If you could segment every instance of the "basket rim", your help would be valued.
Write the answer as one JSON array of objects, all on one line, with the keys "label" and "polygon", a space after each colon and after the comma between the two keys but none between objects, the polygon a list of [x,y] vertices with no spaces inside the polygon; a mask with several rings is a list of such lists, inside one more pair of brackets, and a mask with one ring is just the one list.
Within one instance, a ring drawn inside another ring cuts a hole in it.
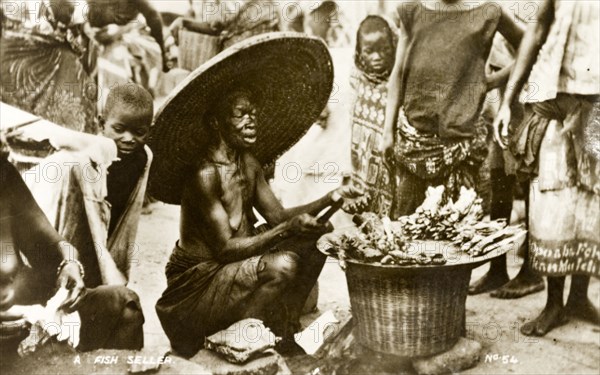
[{"label": "basket rim", "polygon": [[[517,236],[515,236],[513,241],[508,242],[503,246],[481,256],[472,256],[464,252],[459,249],[457,254],[460,255],[459,261],[447,261],[444,265],[436,264],[420,265],[416,264],[410,265],[382,264],[378,262],[366,262],[351,258],[345,258],[344,262],[381,269],[416,270],[430,270],[463,267],[476,268],[493,259],[503,255],[510,251],[516,243],[520,243],[525,240],[526,231],[524,231]],[[327,239],[327,235],[325,235],[318,240],[317,248],[321,253],[339,260],[336,253],[331,251],[334,247]],[[459,248],[450,241],[443,240],[413,240],[410,242],[416,246],[424,246],[428,244],[439,244],[446,248],[455,249]]]}]

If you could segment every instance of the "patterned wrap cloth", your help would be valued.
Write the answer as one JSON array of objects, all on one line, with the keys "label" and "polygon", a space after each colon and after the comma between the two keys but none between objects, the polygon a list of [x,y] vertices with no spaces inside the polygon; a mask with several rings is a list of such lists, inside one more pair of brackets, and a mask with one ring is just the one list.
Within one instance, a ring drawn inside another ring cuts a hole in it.
[{"label": "patterned wrap cloth", "polygon": [[26,22],[6,16],[2,20],[2,35],[0,47],[0,66],[2,79],[0,83],[0,99],[4,102],[15,106],[70,129],[92,133],[97,133],[95,120],[96,110],[97,87],[90,75],[92,67],[88,58],[91,52],[85,46],[89,41],[79,24],[52,26],[43,14],[35,14],[38,19],[34,22]]},{"label": "patterned wrap cloth", "polygon": [[352,114],[352,138],[351,149],[352,171],[351,178],[353,185],[369,193],[372,199],[371,204],[366,210],[383,215],[389,215],[392,201],[391,181],[389,172],[383,162],[383,158],[379,150],[379,145],[382,141],[383,125],[385,117],[385,108],[387,97],[387,91],[386,82],[374,83],[362,77],[358,79],[356,90],[357,95]]},{"label": "patterned wrap cloth", "polygon": [[[370,194],[372,201],[366,210],[384,216],[389,216],[393,197],[393,180],[379,150],[382,138],[385,116],[385,109],[387,101],[387,83],[390,71],[379,74],[371,73],[360,58],[360,52],[357,47],[355,54],[355,70],[352,74],[351,85],[355,92],[355,98],[351,117],[352,127],[351,155],[352,169],[351,180],[353,185]],[[382,17],[389,25],[394,50],[397,43],[397,29],[392,22]],[[360,37],[360,31],[356,38]]]},{"label": "patterned wrap cloth", "polygon": [[428,186],[445,185],[445,196],[454,200],[458,198],[461,186],[479,189],[479,169],[488,153],[486,141],[487,130],[482,117],[476,127],[476,135],[472,138],[448,139],[442,138],[435,134],[422,132],[411,126],[402,109],[399,113],[395,146],[396,164],[397,170],[394,215],[403,215],[412,213],[424,198],[424,192]]},{"label": "patterned wrap cloth", "polygon": [[[250,307],[250,298],[261,285],[259,278],[262,254],[230,263],[222,263],[209,256],[201,256],[197,254],[210,249],[195,249],[191,251],[181,248],[177,243],[166,266],[167,288],[156,303],[156,311],[162,326],[171,343],[172,348],[180,355],[190,357],[203,347],[206,337],[226,328],[238,321],[248,317],[247,312]],[[305,249],[316,252],[314,240],[306,237],[293,236],[281,242],[264,253]],[[271,328],[289,319],[288,311],[283,301],[272,303],[264,323]],[[254,232],[258,234],[261,230],[257,227]]]}]

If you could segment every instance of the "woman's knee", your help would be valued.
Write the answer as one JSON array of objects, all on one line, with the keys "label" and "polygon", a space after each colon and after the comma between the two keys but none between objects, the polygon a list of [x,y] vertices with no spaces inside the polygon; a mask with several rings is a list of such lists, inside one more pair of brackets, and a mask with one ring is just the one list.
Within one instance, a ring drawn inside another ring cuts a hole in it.
[{"label": "woman's knee", "polygon": [[261,260],[261,270],[258,277],[262,277],[265,281],[272,281],[279,282],[283,284],[286,284],[290,282],[297,276],[299,257],[296,253],[284,251],[264,256]]}]

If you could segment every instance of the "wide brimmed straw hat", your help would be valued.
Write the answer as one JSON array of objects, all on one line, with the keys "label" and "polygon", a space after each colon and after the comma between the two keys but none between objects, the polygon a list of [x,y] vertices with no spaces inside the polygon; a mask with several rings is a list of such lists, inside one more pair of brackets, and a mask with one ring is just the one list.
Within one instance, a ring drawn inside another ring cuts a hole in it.
[{"label": "wide brimmed straw hat", "polygon": [[315,121],[326,105],[333,86],[333,68],[331,58],[324,42],[319,39],[296,33],[278,33],[260,34],[236,44],[209,60],[189,75],[169,96],[157,113],[150,135],[149,144],[155,156],[150,174],[149,191],[153,197],[170,204],[180,204],[183,183],[195,172],[207,147],[212,140],[208,139],[210,133],[203,121],[203,117],[208,109],[228,91],[240,87],[249,90],[259,98],[257,110],[257,127],[258,137],[252,152],[263,165],[271,164],[301,138]]}]

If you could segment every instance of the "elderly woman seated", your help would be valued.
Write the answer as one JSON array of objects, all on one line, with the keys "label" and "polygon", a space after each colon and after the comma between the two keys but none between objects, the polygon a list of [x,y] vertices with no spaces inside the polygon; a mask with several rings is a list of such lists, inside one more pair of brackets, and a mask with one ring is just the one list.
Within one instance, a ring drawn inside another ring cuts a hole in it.
[{"label": "elderly woman seated", "polygon": [[107,98],[107,104],[98,122],[102,131],[102,137],[72,131],[42,120],[9,133],[8,144],[14,144],[17,138],[19,146],[28,147],[37,140],[46,139],[58,151],[45,158],[35,167],[22,172],[23,178],[37,203],[58,232],[80,251],[81,261],[86,270],[86,284],[93,287],[100,285],[126,285],[134,255],[139,250],[135,242],[152,157],[152,153],[145,143],[153,116],[153,101],[149,93],[137,84],[130,83],[113,87]]},{"label": "elderly woman seated", "polygon": [[[321,211],[343,198],[358,196],[354,188],[342,187],[307,205],[286,209],[282,207],[265,180],[263,166],[273,162],[305,133],[323,109],[331,89],[333,69],[324,42],[295,34],[267,34],[260,38],[250,39],[194,72],[159,112],[151,132],[150,144],[158,156],[151,172],[150,188],[154,196],[167,202],[181,205],[180,237],[166,268],[168,286],[156,306],[162,325],[174,348],[180,355],[191,356],[202,347],[205,337],[246,318],[259,318],[293,347],[293,335],[298,329],[301,310],[323,267],[326,257],[315,248],[316,239],[331,229],[331,223],[315,218]],[[266,225],[258,227],[255,210],[267,221]]]}]

